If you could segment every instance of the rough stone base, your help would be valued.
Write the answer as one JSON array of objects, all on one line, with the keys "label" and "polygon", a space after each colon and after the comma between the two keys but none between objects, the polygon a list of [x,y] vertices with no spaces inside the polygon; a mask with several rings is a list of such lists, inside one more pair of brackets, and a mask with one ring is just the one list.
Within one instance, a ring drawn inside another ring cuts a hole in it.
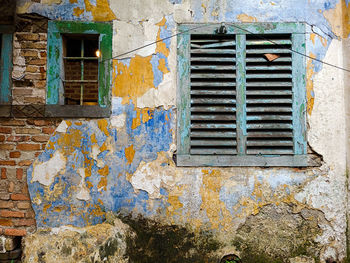
[{"label": "rough stone base", "polygon": [[104,262],[114,262],[119,263],[128,262],[128,258],[125,256],[126,242],[126,235],[133,235],[127,226],[116,218],[114,225],[106,223],[101,224],[84,228],[64,227],[47,230],[40,230],[33,234],[26,236],[24,239],[23,263],[50,262],[58,262],[62,263],[81,262],[87,263]]}]

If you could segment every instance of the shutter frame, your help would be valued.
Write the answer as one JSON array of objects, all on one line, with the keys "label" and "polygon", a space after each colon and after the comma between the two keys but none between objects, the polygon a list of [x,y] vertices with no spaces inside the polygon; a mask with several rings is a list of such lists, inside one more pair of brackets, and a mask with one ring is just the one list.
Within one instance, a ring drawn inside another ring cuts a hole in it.
[{"label": "shutter frame", "polygon": [[[177,116],[177,166],[275,166],[298,167],[315,166],[311,158],[307,154],[306,129],[306,113],[304,109],[306,108],[305,67],[305,59],[303,55],[292,53],[292,95],[292,110],[293,142],[294,154],[290,155],[246,155],[247,146],[246,139],[247,132],[246,73],[245,55],[246,57],[245,36],[249,32],[256,34],[292,34],[292,48],[300,53],[305,54],[305,25],[301,23],[252,23],[250,24],[226,25],[227,30],[227,34],[236,34],[236,127],[237,155],[206,155],[190,154],[191,97],[190,44],[191,34],[213,34],[220,24],[211,24],[206,27],[198,24],[182,24],[178,26],[179,32],[186,32],[177,36],[177,46],[178,58],[177,62],[178,70],[177,81],[178,85],[177,100],[178,109]],[[192,31],[191,28],[197,28]]]}]

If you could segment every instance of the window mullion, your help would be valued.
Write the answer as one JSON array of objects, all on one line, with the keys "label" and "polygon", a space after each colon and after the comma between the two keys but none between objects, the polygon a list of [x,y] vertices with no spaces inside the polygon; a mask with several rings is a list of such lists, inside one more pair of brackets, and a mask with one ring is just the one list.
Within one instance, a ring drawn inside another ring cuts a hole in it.
[{"label": "window mullion", "polygon": [[246,54],[246,34],[237,34],[236,37],[236,123],[237,145],[237,155],[246,155],[246,137],[247,133],[246,126],[246,66],[245,62]]}]

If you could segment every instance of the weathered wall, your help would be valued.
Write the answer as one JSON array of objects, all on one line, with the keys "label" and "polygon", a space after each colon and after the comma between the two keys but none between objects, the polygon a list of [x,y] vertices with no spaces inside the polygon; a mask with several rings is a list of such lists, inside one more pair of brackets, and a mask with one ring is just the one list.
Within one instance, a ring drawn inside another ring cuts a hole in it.
[{"label": "weathered wall", "polygon": [[[344,81],[348,76],[343,71],[307,58],[308,143],[310,147],[324,158],[319,168],[179,168],[174,164],[173,155],[176,150],[176,38],[170,38],[126,56],[123,60],[113,59],[112,94],[112,114],[110,118],[99,120],[63,120],[48,142],[44,151],[34,162],[28,171],[28,184],[38,228],[61,227],[67,225],[82,227],[102,223],[105,219],[107,211],[112,211],[133,228],[137,235],[133,242],[138,245],[139,251],[147,260],[141,262],[156,262],[157,246],[148,245],[159,239],[162,244],[169,233],[188,233],[189,239],[196,233],[204,258],[209,262],[229,253],[237,253],[247,262],[288,262],[288,259],[303,255],[309,257],[309,262],[331,259],[341,262],[346,259],[346,214],[347,200],[346,177],[346,105],[343,99],[346,93]],[[18,13],[36,12],[51,19],[73,20],[114,21],[113,55],[117,55],[176,33],[177,22],[228,22],[297,21],[309,23],[305,34],[307,55],[343,67],[344,45],[349,33],[348,9],[350,5],[346,0],[316,1],[298,0],[257,1],[201,0],[179,0],[139,1],[75,0],[33,1],[21,0],[18,6]],[[188,251],[198,251],[196,246],[189,242],[190,246],[173,239],[165,250],[175,246],[191,259],[199,259]],[[154,236],[157,231],[162,234]]]}]

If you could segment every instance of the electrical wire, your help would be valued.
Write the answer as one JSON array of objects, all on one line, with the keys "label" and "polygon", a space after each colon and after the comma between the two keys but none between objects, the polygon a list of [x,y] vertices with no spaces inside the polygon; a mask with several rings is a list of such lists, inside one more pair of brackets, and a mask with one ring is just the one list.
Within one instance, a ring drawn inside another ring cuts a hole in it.
[{"label": "electrical wire", "polygon": [[[333,64],[326,62],[316,58],[310,56],[300,52],[292,49],[293,48],[286,48],[290,51],[303,56],[305,57],[321,63],[347,72],[350,72],[350,70]],[[275,45],[279,47],[281,47],[281,45],[267,38],[263,37],[263,35],[257,34],[254,33],[246,29],[240,27],[234,24],[229,24],[232,26],[236,28],[246,32],[250,34],[258,37]]]}]

